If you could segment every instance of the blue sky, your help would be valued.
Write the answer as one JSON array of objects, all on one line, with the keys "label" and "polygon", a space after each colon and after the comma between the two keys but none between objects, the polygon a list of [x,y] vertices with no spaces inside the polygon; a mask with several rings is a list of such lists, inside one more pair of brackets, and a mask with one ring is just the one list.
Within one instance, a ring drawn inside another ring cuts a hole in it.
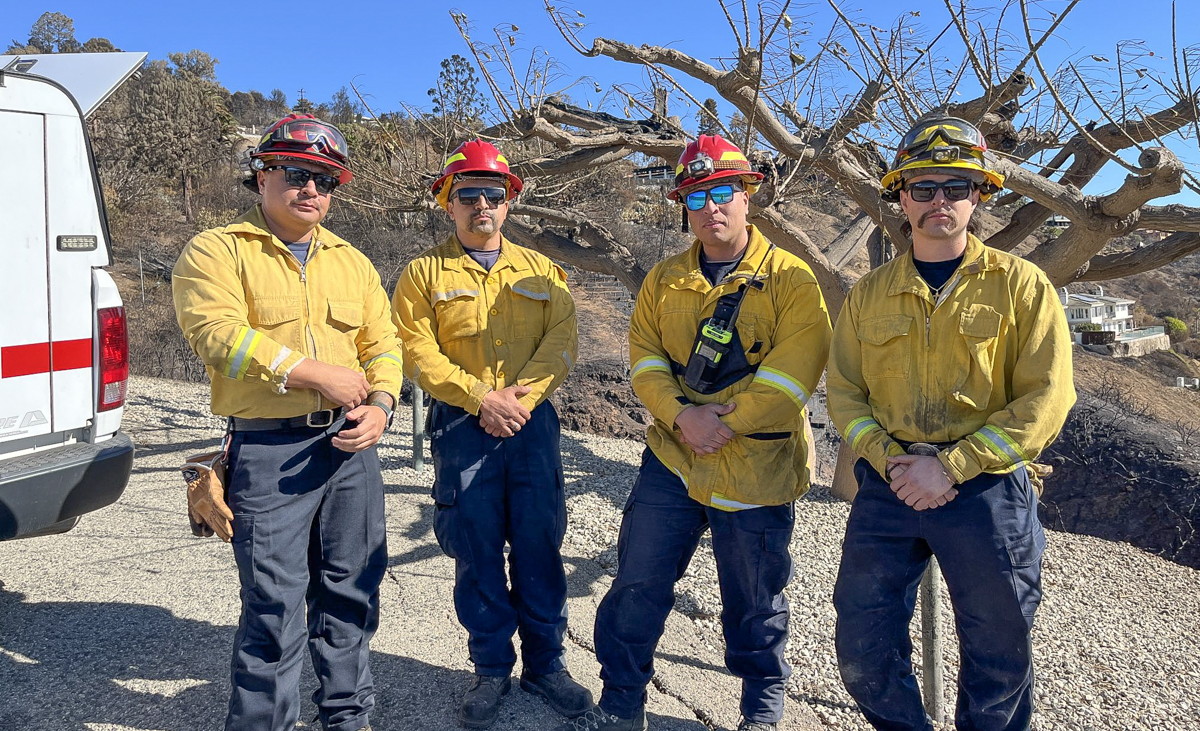
[{"label": "blue sky", "polygon": [[[172,4],[134,0],[120,2],[65,0],[46,5],[19,4],[0,16],[0,39],[24,41],[32,24],[47,9],[73,17],[78,40],[105,36],[122,49],[148,52],[151,58],[164,58],[168,52],[201,49],[220,60],[217,71],[220,82],[231,90],[281,88],[294,103],[301,87],[314,102],[326,101],[340,86],[356,83],[379,109],[399,109],[402,102],[426,108],[426,91],[436,79],[441,60],[455,53],[467,54],[448,12],[453,9],[467,13],[479,38],[500,22],[519,25],[518,48],[542,46],[560,62],[565,81],[586,75],[606,89],[616,82],[640,86],[645,81],[640,70],[608,59],[582,57],[566,44],[550,22],[540,0],[432,2],[248,3],[225,0]],[[599,35],[638,44],[670,45],[708,60],[733,49],[730,30],[717,1],[574,0],[569,6],[585,13],[584,40]],[[1092,53],[1111,59],[1117,40],[1142,39],[1159,57],[1170,54],[1170,1],[1149,0],[1133,3],[1114,0],[1088,0],[1073,12],[1045,53],[1049,65],[1069,55],[1087,62]],[[927,25],[939,31],[946,15],[939,2],[914,2],[906,5],[878,0],[848,0],[840,6],[874,25],[888,27],[905,8],[921,8]],[[1200,3],[1183,0],[1177,10],[1182,45],[1200,45]],[[824,2],[805,7],[793,2],[791,16],[814,21],[814,37],[828,27],[832,14]],[[1126,173],[1112,164],[1088,190],[1097,194],[1118,185]],[[1200,165],[1195,140],[1171,144],[1195,172]],[[573,88],[578,101],[600,101],[590,82]],[[1200,196],[1184,193],[1178,201],[1200,206]],[[1060,11],[1067,3],[1055,1],[1042,6]],[[697,88],[697,96],[713,95]]]}]

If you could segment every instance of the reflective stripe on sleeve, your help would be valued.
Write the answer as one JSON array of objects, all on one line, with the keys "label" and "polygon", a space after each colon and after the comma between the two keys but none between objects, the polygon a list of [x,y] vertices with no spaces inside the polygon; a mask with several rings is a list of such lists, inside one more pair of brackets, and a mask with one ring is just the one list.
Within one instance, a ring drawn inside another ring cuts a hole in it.
[{"label": "reflective stripe on sleeve", "polygon": [[396,352],[392,351],[388,351],[368,360],[364,365],[364,368],[369,368],[378,361],[383,360],[393,360],[398,366],[402,366],[402,357]]},{"label": "reflective stripe on sleeve", "polygon": [[987,446],[992,451],[1001,457],[1011,466],[1016,466],[1028,461],[1023,455],[1017,443],[1002,430],[992,425],[986,425],[975,433]]},{"label": "reflective stripe on sleeve", "polygon": [[858,442],[867,434],[876,429],[881,430],[883,429],[872,417],[860,417],[848,423],[844,436],[845,440],[850,443],[851,449],[857,451]]},{"label": "reflective stripe on sleeve", "polygon": [[569,369],[573,368],[574,363],[568,351],[563,351],[562,354],[563,359]]},{"label": "reflective stripe on sleeve", "polygon": [[247,371],[252,360],[252,356],[262,338],[261,333],[247,326],[243,326],[240,331],[228,358],[225,374],[228,378],[242,379]]},{"label": "reflective stripe on sleeve", "polygon": [[644,372],[655,371],[659,371],[671,374],[670,364],[663,358],[656,356],[648,356],[639,360],[633,367],[631,374],[631,379]]},{"label": "reflective stripe on sleeve", "polygon": [[811,396],[798,381],[782,371],[760,365],[753,380],[785,393],[796,403],[799,408],[803,409]]}]

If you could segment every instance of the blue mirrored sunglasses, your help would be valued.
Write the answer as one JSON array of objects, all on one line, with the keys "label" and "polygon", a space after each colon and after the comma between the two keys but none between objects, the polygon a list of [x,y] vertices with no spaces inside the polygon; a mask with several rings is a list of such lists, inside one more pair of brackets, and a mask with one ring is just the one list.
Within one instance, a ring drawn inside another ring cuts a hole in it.
[{"label": "blue mirrored sunglasses", "polygon": [[726,204],[732,200],[735,193],[743,190],[742,185],[732,184],[725,184],[706,189],[697,190],[687,194],[684,201],[688,210],[695,211],[702,210],[707,204],[710,197],[715,205]]}]

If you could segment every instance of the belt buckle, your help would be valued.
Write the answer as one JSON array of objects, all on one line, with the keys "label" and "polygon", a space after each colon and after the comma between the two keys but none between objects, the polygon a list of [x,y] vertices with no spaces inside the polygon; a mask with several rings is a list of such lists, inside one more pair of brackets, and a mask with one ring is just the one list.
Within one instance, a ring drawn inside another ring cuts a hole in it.
[{"label": "belt buckle", "polygon": [[[333,408],[320,411],[310,413],[306,415],[306,423],[308,427],[319,428],[328,428],[334,423],[335,414]],[[322,423],[314,423],[314,417],[318,417],[322,415],[327,415],[327,419]]]},{"label": "belt buckle", "polygon": [[906,452],[911,455],[928,456],[936,456],[943,450],[931,444],[923,442],[914,442],[907,448]]}]

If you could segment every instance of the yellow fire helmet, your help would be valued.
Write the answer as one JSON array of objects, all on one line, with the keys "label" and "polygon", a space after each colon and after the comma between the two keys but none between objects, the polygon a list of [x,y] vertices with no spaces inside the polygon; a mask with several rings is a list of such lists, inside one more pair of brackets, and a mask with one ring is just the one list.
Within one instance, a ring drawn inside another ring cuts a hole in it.
[{"label": "yellow fire helmet", "polygon": [[978,128],[963,119],[943,115],[919,122],[902,138],[891,170],[881,179],[884,200],[897,201],[905,178],[917,173],[941,173],[952,174],[966,170],[974,171],[984,178],[979,185],[981,201],[985,201],[1004,186],[1004,176],[988,167],[983,156],[987,149],[986,140]]}]

